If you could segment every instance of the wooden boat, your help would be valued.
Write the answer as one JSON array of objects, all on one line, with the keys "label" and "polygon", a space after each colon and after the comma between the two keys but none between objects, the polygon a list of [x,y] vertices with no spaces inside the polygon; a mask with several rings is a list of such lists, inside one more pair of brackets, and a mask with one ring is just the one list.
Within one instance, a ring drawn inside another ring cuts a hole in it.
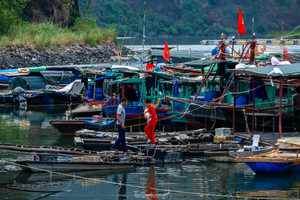
[{"label": "wooden boat", "polygon": [[86,103],[87,104],[81,104],[77,106],[77,107],[73,109],[69,108],[66,112],[66,116],[71,116],[72,118],[81,117],[92,117],[94,115],[102,115],[102,105],[90,105]]},{"label": "wooden boat", "polygon": [[16,161],[17,164],[19,164],[23,171],[34,172],[46,172],[45,170],[62,172],[63,171],[79,171],[102,170],[125,169],[135,168],[134,167],[134,163],[129,161],[119,162],[107,162],[102,160],[100,156],[83,156],[79,157],[71,158],[70,159],[66,161],[50,160],[44,159],[46,160],[34,160],[20,161]]},{"label": "wooden boat", "polygon": [[91,118],[85,118],[81,117],[83,118],[75,118],[71,120],[52,120],[48,123],[52,124],[53,127],[57,129],[62,133],[74,133],[79,130],[83,129],[98,130],[98,131],[103,130],[104,130],[115,127],[114,126],[115,122],[116,119],[112,118],[103,118],[103,120],[101,124],[95,123],[92,122],[93,119]]},{"label": "wooden boat", "polygon": [[228,148],[214,149],[206,151],[204,151],[204,155],[210,159],[210,160],[218,162],[236,162],[236,157],[245,157],[253,155],[257,155],[269,152],[273,150],[275,148],[271,147],[265,147],[267,148],[262,148],[256,151],[244,151],[243,149],[239,148]]},{"label": "wooden boat", "polygon": [[75,81],[69,84],[63,88],[61,89],[43,90],[43,92],[53,99],[54,102],[52,103],[56,104],[60,104],[77,103],[81,103],[83,100],[80,95],[80,93],[82,89],[83,86],[82,85],[81,80],[75,80]]},{"label": "wooden boat", "polygon": [[267,153],[255,156],[243,157],[238,157],[235,159],[239,162],[243,162],[253,171],[258,174],[276,174],[293,173],[300,172],[300,161],[299,154],[300,148],[279,148],[277,149]]}]

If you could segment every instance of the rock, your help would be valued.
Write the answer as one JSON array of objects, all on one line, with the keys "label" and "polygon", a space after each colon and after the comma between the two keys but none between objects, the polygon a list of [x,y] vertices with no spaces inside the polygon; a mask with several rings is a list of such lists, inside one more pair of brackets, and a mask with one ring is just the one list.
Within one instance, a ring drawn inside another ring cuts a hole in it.
[{"label": "rock", "polygon": [[42,66],[48,66],[70,64],[81,64],[100,63],[106,60],[111,60],[111,56],[117,56],[120,49],[122,49],[122,56],[126,56],[129,51],[126,47],[121,47],[114,44],[115,43],[100,44],[96,47],[91,47],[90,45],[79,43],[74,43],[76,44],[62,46],[55,49],[49,48],[51,47],[46,48],[42,51],[35,48],[31,46],[17,47],[2,47],[0,50],[0,69],[7,69],[23,67]]}]

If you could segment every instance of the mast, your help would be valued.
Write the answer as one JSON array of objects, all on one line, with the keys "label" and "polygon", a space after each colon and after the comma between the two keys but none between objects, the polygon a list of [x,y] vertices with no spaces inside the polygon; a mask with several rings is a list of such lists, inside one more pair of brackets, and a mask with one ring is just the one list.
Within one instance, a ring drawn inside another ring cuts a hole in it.
[{"label": "mast", "polygon": [[146,19],[146,0],[144,2],[144,12],[143,27],[143,32],[142,47],[142,56],[144,52],[144,51],[145,37],[146,39],[145,33]]}]

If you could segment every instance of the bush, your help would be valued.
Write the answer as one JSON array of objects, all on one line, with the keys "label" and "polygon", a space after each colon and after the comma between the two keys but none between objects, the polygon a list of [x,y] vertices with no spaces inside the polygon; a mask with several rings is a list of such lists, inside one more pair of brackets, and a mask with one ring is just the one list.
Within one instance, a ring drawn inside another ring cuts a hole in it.
[{"label": "bush", "polygon": [[92,45],[90,46],[95,46],[99,43],[113,42],[115,39],[115,32],[111,29],[107,29],[95,28],[91,26],[86,25],[78,26],[80,25],[74,26],[77,28],[63,28],[58,25],[51,23],[31,23],[23,22],[21,23],[12,25],[9,29],[7,34],[0,36],[0,46],[17,46],[32,45],[39,48],[47,47],[52,46],[52,47],[71,44],[74,43],[84,43]]}]

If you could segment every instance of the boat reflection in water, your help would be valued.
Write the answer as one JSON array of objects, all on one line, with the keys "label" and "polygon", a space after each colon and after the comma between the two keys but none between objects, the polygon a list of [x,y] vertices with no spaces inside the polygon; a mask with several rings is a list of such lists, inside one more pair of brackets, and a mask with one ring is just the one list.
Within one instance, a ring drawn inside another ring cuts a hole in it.
[{"label": "boat reflection in water", "polygon": [[[300,175],[298,174],[286,174],[282,175],[273,176],[269,175],[255,175],[248,180],[247,181],[243,180],[244,184],[240,183],[237,184],[240,185],[239,192],[238,190],[237,195],[241,196],[254,197],[260,196],[263,200],[264,197],[273,198],[277,197],[278,198],[288,199],[289,198],[300,198]],[[243,175],[239,177],[243,179],[244,179]]]},{"label": "boat reflection in water", "polygon": [[146,193],[145,191],[146,197],[147,199],[152,200],[158,200],[158,194],[156,192],[156,179],[155,168],[153,167],[152,166],[149,170],[149,172],[147,178]]},{"label": "boat reflection in water", "polygon": [[[0,184],[17,188],[28,189],[38,191],[61,191],[50,195],[52,199],[102,199],[106,200],[115,199],[123,200],[128,199],[132,200],[143,199],[155,200],[162,199],[204,199],[206,198],[192,193],[201,193],[221,195],[229,195],[244,197],[250,199],[267,197],[269,199],[280,197],[284,199],[293,198],[295,199],[300,197],[300,175],[288,176],[257,176],[245,166],[240,163],[234,164],[203,162],[201,163],[192,161],[193,163],[177,165],[177,164],[158,166],[147,166],[129,170],[129,169],[108,171],[93,171],[73,173],[68,176],[45,173],[35,173],[31,174],[25,173],[16,174],[15,170],[8,173],[0,173],[1,179]],[[0,199],[18,199],[22,200],[33,199],[37,199],[43,197],[46,193],[36,192],[28,192],[3,189],[0,186]],[[169,189],[173,190],[191,192],[186,194],[168,192]],[[210,196],[205,199],[220,199],[219,197]],[[165,192],[157,189],[166,189]],[[137,186],[139,187],[131,187],[131,185]],[[7,196],[8,192],[11,195]],[[81,178],[75,177],[80,176]]]}]

